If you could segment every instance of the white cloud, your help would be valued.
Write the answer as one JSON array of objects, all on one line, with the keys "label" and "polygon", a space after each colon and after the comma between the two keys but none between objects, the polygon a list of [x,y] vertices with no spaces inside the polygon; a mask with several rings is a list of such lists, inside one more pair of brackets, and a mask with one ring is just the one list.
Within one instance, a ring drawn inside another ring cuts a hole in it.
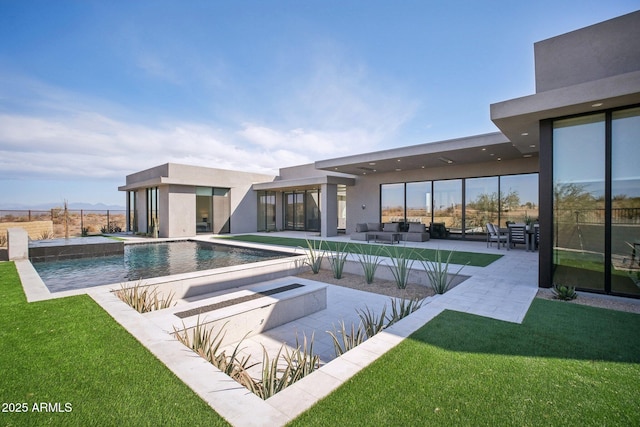
[{"label": "white cloud", "polygon": [[[369,74],[364,66],[335,53],[322,52],[311,56],[311,72],[300,74],[288,83],[288,91],[269,94],[273,98],[256,101],[268,105],[263,113],[253,105],[250,111],[228,111],[224,123],[213,118],[211,123],[174,119],[162,119],[152,123],[139,121],[140,113],[102,99],[94,99],[21,76],[10,76],[11,83],[0,90],[0,179],[30,176],[61,179],[91,177],[123,179],[126,174],[168,162],[173,162],[275,174],[278,168],[339,156],[369,151],[396,137],[401,126],[413,117],[418,105],[400,89]],[[139,64],[150,72],[170,80],[175,77],[170,69],[152,57],[142,58]]]}]

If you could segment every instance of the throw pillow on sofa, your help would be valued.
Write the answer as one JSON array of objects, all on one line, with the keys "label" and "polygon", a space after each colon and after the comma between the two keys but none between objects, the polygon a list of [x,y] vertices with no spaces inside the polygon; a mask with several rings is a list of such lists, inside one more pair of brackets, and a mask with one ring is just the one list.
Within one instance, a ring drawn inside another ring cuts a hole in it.
[{"label": "throw pillow on sofa", "polygon": [[421,223],[410,223],[409,226],[408,232],[415,233],[425,233],[426,231],[425,225]]},{"label": "throw pillow on sofa", "polygon": [[367,231],[381,231],[381,224],[379,223],[367,223]]},{"label": "throw pillow on sofa", "polygon": [[399,224],[397,223],[385,223],[383,226],[383,231],[386,232],[399,232]]},{"label": "throw pillow on sofa", "polygon": [[360,224],[356,224],[356,232],[367,232],[368,230],[367,224],[363,223],[358,223]]}]

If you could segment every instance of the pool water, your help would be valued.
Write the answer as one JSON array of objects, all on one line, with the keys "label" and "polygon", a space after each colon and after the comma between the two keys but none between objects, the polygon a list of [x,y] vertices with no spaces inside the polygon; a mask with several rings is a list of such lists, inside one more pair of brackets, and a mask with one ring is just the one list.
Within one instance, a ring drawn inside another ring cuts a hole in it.
[{"label": "pool water", "polygon": [[237,265],[286,257],[291,255],[279,252],[192,241],[124,245],[124,255],[34,263],[34,267],[50,291],[55,292],[152,278]]}]

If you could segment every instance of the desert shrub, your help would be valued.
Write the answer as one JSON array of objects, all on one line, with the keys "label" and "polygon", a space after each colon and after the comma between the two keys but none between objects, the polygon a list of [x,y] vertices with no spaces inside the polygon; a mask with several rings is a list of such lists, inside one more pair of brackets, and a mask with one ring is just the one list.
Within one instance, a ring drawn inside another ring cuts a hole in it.
[{"label": "desert shrub", "polygon": [[42,232],[39,237],[39,240],[47,240],[54,239],[55,237],[55,233],[51,230],[46,230]]}]

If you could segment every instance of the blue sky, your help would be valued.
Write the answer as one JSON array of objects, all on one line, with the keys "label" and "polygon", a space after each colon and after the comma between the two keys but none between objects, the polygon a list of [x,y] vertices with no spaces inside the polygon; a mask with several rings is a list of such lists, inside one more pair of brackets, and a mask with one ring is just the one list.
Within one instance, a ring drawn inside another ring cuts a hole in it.
[{"label": "blue sky", "polygon": [[375,1],[63,1],[0,0],[0,205],[75,202],[124,204],[125,194],[117,191],[127,174],[168,162],[270,173],[280,167],[366,152],[497,131],[489,118],[489,104],[535,93],[533,43],[639,9],[640,1]]}]

